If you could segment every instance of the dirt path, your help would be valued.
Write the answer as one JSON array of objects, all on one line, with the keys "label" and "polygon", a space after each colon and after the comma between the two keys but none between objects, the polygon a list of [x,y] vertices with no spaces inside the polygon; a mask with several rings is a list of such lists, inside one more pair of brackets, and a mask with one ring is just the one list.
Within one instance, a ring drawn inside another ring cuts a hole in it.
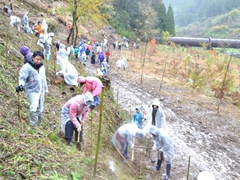
[{"label": "dirt path", "polygon": [[[196,97],[184,89],[175,89],[171,87],[164,86],[161,94],[157,91],[159,82],[148,77],[144,77],[145,82],[143,85],[139,84],[140,75],[138,73],[125,71],[117,72],[114,62],[111,61],[108,75],[111,79],[111,82],[115,98],[118,99],[118,103],[128,112],[131,105],[132,111],[136,105],[145,105],[146,111],[148,113],[148,109],[154,98],[162,98],[161,102],[166,115],[166,120],[167,122],[166,129],[173,139],[175,147],[175,158],[172,167],[171,179],[176,180],[186,179],[187,173],[188,158],[191,157],[190,179],[193,180],[197,179],[198,173],[202,171],[210,171],[215,175],[216,179],[227,180],[240,179],[239,168],[240,170],[240,162],[239,153],[240,155],[239,140],[240,130],[239,119],[230,114],[217,115],[213,107],[214,103],[210,98],[208,99],[204,97]],[[151,164],[147,156],[142,163],[146,164],[146,169],[143,174],[144,179],[159,179],[161,173],[165,173],[165,166],[164,164],[159,174],[154,172],[149,168]],[[96,68],[99,64],[92,66],[88,61],[86,71],[90,75],[96,72]]]}]

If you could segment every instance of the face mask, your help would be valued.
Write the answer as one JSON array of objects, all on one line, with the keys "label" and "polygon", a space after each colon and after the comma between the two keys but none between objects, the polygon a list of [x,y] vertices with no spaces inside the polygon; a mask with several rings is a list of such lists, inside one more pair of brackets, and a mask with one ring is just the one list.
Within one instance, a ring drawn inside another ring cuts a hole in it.
[{"label": "face mask", "polygon": [[43,64],[44,63],[39,63],[41,64],[35,64],[36,69],[38,70]]}]

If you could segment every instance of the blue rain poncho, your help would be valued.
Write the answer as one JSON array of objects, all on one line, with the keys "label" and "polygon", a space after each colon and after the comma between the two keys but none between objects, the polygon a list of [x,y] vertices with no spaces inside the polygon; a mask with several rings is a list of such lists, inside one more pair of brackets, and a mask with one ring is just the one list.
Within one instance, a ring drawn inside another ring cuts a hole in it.
[{"label": "blue rain poncho", "polygon": [[142,129],[142,123],[143,113],[141,111],[141,107],[137,107],[135,108],[139,110],[139,113],[135,112],[132,119],[133,123],[135,123],[138,127],[138,128]]},{"label": "blue rain poncho", "polygon": [[128,123],[130,124],[125,124],[120,127],[115,133],[113,136],[112,141],[113,145],[123,153],[127,147],[128,145],[132,148],[134,147],[133,140],[134,137],[138,137],[140,138],[145,136],[145,132],[144,134],[143,130],[139,129],[137,125],[133,123]]},{"label": "blue rain poncho", "polygon": [[30,105],[30,111],[36,112],[39,104],[40,112],[43,112],[43,105],[45,96],[45,92],[48,92],[48,88],[46,79],[45,68],[46,67],[42,66],[37,70],[33,67],[34,65],[32,61],[29,61],[29,62],[23,65],[20,71],[19,76],[19,85],[23,85],[27,95]]},{"label": "blue rain poncho", "polygon": [[155,126],[151,125],[153,126],[150,126],[149,133],[155,135],[154,138],[153,143],[154,141],[154,147],[155,145],[156,149],[160,149],[166,154],[167,158],[167,164],[171,164],[172,161],[174,157],[174,145],[170,137],[163,129],[159,129]]},{"label": "blue rain poncho", "polygon": [[158,106],[157,111],[155,115],[155,126],[158,128],[163,128],[165,124],[165,117],[164,112],[161,106],[160,107],[160,103],[158,99],[154,99],[153,104],[152,102],[151,108],[146,118],[147,120],[146,126],[144,128],[146,133],[146,131],[148,131],[150,126],[153,125],[154,125],[153,122],[153,105],[154,105]]},{"label": "blue rain poncho", "polygon": [[39,35],[39,39],[37,43],[37,44],[43,48],[43,52],[45,56],[46,55],[47,56],[47,60],[49,60],[48,56],[52,55],[51,54],[51,46],[52,40],[51,36],[55,36],[54,35],[53,33],[50,33],[46,34],[41,34]]},{"label": "blue rain poncho", "polygon": [[25,33],[33,33],[32,29],[29,27],[29,23],[28,12],[26,12],[23,17],[23,19],[24,29]]}]

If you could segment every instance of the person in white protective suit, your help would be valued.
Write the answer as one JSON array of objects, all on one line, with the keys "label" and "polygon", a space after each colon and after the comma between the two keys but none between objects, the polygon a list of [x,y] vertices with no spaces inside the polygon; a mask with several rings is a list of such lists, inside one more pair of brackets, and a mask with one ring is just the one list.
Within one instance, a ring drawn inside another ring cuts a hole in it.
[{"label": "person in white protective suit", "polygon": [[109,40],[105,39],[103,41],[103,47],[105,47],[105,49],[108,45],[108,41]]},{"label": "person in white protective suit", "polygon": [[51,36],[54,36],[54,33],[50,33],[46,34],[41,34],[39,35],[39,39],[37,43],[38,45],[42,47],[44,54],[45,55],[47,60],[50,60],[51,50],[52,39]]},{"label": "person in white protective suit", "polygon": [[59,51],[57,52],[57,56],[56,61],[57,59],[57,64],[61,65],[61,61],[63,60],[64,61],[68,61],[68,57],[69,53],[65,48],[65,45],[61,43],[59,46]]},{"label": "person in white protective suit", "polygon": [[60,75],[63,76],[64,80],[67,85],[74,86],[72,85],[77,86],[78,84],[77,80],[78,78],[78,73],[75,67],[67,60],[61,59],[63,58],[57,57],[60,58],[59,62],[60,60],[61,71],[57,72],[56,75]]},{"label": "person in white protective suit", "polygon": [[42,23],[42,29],[44,34],[47,34],[48,32],[48,23],[47,25],[45,18]]},{"label": "person in white protective suit", "polygon": [[[67,145],[72,145],[73,131],[75,131],[75,141],[77,141],[78,135],[77,137],[78,132],[80,132],[80,136],[82,136],[83,126],[86,118],[90,110],[89,106],[91,105],[93,101],[93,97],[91,93],[90,92],[86,92],[86,93],[82,95],[78,95],[74,97],[73,97],[64,104],[61,111],[61,128],[65,135],[65,138]],[[82,137],[79,138],[82,140]]]},{"label": "person in white protective suit", "polygon": [[150,109],[146,117],[147,122],[144,128],[144,130],[146,133],[149,129],[151,125],[153,125],[157,127],[158,128],[162,128],[160,129],[164,128],[165,122],[165,115],[163,110],[158,99],[156,99],[158,98],[154,99]]},{"label": "person in white protective suit", "polygon": [[118,69],[124,68],[123,69],[125,70],[127,67],[127,62],[125,57],[123,56],[122,55],[122,59],[118,60],[116,63]]},{"label": "person in white protective suit", "polygon": [[86,66],[86,59],[87,57],[85,51],[83,51],[81,55],[82,64]]},{"label": "person in white protective suit", "polygon": [[33,34],[33,32],[29,25],[29,17],[28,19],[29,12],[26,12],[23,17],[23,19],[24,29],[25,33],[29,33]]},{"label": "person in white protective suit", "polygon": [[18,17],[14,15],[11,15],[10,18],[10,25],[14,27],[15,23],[16,24],[17,30],[20,32],[21,19]]},{"label": "person in white protective suit", "polygon": [[16,89],[17,92],[23,91],[25,89],[29,103],[30,103],[30,125],[34,128],[38,128],[42,120],[43,105],[44,103],[45,93],[48,93],[48,88],[46,79],[45,68],[43,64],[43,62],[44,56],[42,52],[38,51],[37,51],[33,53],[32,57],[32,61],[28,61],[27,63],[23,65],[19,73],[19,85]]},{"label": "person in white protective suit", "polygon": [[[152,148],[153,150],[157,150],[159,152],[163,152],[163,154],[165,154],[167,158],[166,162],[167,164],[166,171],[166,175],[164,179],[164,180],[168,180],[170,178],[171,164],[174,157],[174,145],[171,138],[170,137],[163,129],[159,129],[155,126],[152,125],[149,130],[149,133],[152,134],[153,138],[153,140],[154,144]],[[156,170],[160,170],[161,165],[163,160],[163,158],[160,159],[158,156],[157,161],[157,163]]]},{"label": "person in white protective suit", "polygon": [[99,54],[102,50],[101,46],[99,44],[97,47],[97,54]]},{"label": "person in white protective suit", "polygon": [[[112,138],[112,142],[115,147],[116,148],[121,152],[123,156],[127,158],[128,156],[128,144],[132,149],[134,146],[134,145],[133,141],[134,137],[139,138],[141,138],[145,136],[145,132],[143,130],[139,129],[137,125],[133,123],[128,123],[130,124],[125,124],[120,127],[115,133]],[[126,163],[124,159],[123,158],[123,162]]]}]

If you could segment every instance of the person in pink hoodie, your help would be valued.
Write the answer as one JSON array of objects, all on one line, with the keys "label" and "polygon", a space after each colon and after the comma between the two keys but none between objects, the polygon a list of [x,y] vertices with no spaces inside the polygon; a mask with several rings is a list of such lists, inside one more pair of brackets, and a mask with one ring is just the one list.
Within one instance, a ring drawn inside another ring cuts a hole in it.
[{"label": "person in pink hoodie", "polygon": [[86,92],[86,93],[82,95],[78,95],[74,97],[73,97],[64,104],[62,108],[61,115],[61,128],[62,130],[65,134],[65,138],[67,145],[72,145],[73,131],[75,131],[75,141],[77,141],[77,135],[80,131],[80,138],[82,141],[82,131],[83,131],[82,127],[84,123],[89,111],[90,111],[90,105],[91,105],[93,101],[93,97],[91,93],[90,92]]},{"label": "person in pink hoodie", "polygon": [[83,94],[89,91],[92,93],[94,100],[94,101],[90,107],[93,109],[95,109],[93,108],[100,104],[100,101],[98,97],[97,96],[101,93],[102,89],[103,86],[101,81],[99,81],[101,80],[95,77],[86,77],[80,76],[78,77],[78,81],[81,85],[85,84],[84,91],[83,89]]}]

